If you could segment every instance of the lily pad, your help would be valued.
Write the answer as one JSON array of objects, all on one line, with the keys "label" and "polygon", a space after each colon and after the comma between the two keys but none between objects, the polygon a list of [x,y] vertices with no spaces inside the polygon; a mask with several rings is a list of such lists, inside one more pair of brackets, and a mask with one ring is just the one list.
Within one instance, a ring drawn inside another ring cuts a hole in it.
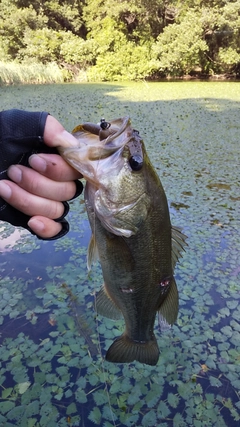
[{"label": "lily pad", "polygon": [[20,394],[22,394],[26,392],[30,386],[31,384],[28,380],[27,382],[19,383],[18,386],[18,390]]}]

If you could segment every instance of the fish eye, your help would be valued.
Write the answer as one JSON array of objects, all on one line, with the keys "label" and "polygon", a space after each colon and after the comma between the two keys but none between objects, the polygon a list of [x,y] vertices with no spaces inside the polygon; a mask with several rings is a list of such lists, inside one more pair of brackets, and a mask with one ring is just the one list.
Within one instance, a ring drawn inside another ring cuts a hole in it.
[{"label": "fish eye", "polygon": [[136,154],[132,156],[131,156],[129,160],[130,168],[131,166],[132,170],[137,171],[141,170],[141,169],[143,166],[143,160],[142,156],[141,156],[137,154]]}]

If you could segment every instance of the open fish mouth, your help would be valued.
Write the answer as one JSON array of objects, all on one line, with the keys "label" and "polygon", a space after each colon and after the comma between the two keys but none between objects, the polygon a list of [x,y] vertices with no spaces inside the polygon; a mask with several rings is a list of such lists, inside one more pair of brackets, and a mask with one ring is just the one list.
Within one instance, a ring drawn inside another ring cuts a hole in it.
[{"label": "open fish mouth", "polygon": [[[73,129],[72,133],[79,142],[79,146],[78,148],[84,151],[84,147],[88,147],[89,151],[89,160],[93,161],[106,158],[119,149],[128,143],[132,136],[132,132],[125,132],[128,127],[130,127],[130,119],[127,115],[126,117],[119,119],[114,120],[110,122],[106,122],[103,118],[99,124],[95,124],[88,122],[78,126]],[[73,150],[76,148],[74,146]]]},{"label": "open fish mouth", "polygon": [[[134,137],[130,119],[128,116],[107,122],[103,118],[99,125],[88,122],[80,125],[74,128],[72,133],[76,140],[76,146],[60,147],[58,149],[61,155],[70,165],[81,173],[85,179],[98,187],[104,185],[104,179],[106,173],[111,174],[114,169],[120,170],[123,165],[122,153],[125,147]],[[136,162],[136,158],[133,158],[133,163]]]}]

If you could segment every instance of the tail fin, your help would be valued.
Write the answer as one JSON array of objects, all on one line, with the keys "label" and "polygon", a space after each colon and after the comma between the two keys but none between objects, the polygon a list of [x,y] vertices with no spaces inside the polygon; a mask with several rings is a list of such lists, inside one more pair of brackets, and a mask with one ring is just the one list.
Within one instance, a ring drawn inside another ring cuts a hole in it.
[{"label": "tail fin", "polygon": [[110,362],[117,363],[129,363],[135,360],[139,361],[140,363],[144,363],[150,365],[156,365],[158,361],[159,357],[159,350],[155,336],[153,340],[149,341],[143,343],[130,340],[127,335],[123,334],[123,335],[116,339],[113,343],[109,348],[106,355],[106,360]]}]

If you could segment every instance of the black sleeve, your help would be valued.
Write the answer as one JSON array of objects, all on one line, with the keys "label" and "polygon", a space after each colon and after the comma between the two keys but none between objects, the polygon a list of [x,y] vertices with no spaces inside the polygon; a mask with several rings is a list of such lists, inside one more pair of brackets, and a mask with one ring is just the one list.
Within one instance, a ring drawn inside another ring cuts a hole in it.
[{"label": "black sleeve", "polygon": [[[8,179],[7,172],[8,167],[13,164],[20,164],[28,167],[28,160],[31,155],[35,153],[51,153],[58,154],[57,149],[46,146],[43,141],[43,137],[45,125],[48,114],[47,112],[29,112],[15,109],[0,112],[0,179]],[[21,226],[27,229],[34,234],[27,224],[30,217],[17,210],[0,198],[0,220],[6,221],[15,226]],[[62,223],[62,230],[58,235],[53,237],[52,240],[61,237],[67,233],[69,229],[69,225],[64,218],[69,209],[67,202],[63,202],[65,209],[63,216],[55,221]],[[82,184],[78,181],[76,195],[81,194]]]}]

